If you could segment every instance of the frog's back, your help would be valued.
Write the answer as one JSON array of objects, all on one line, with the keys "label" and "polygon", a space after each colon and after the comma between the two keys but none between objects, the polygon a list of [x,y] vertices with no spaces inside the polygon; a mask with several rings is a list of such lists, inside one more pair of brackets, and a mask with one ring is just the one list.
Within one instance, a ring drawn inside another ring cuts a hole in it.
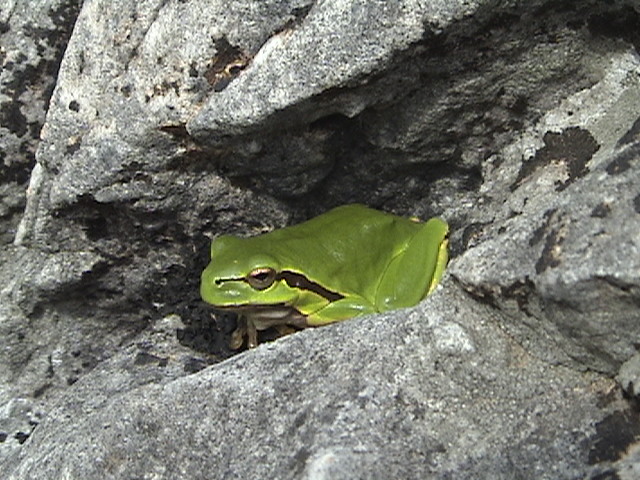
[{"label": "frog's back", "polygon": [[423,224],[401,217],[376,210],[357,204],[352,204],[339,207],[303,223],[271,232],[263,236],[267,240],[269,251],[277,252],[277,257],[290,259],[291,269],[303,273],[312,280],[325,283],[329,280],[333,283],[339,282],[343,289],[366,295],[374,295],[377,280],[383,273],[392,258],[403,251],[410,239],[419,231]]},{"label": "frog's back", "polygon": [[327,212],[300,224],[277,230],[268,234],[284,240],[302,238],[308,239],[312,237],[321,241],[327,239],[332,240],[338,237],[359,236],[367,235],[378,230],[382,231],[387,229],[395,223],[403,233],[414,232],[420,228],[420,223],[409,219],[370,208],[360,204],[350,204],[334,208]]}]

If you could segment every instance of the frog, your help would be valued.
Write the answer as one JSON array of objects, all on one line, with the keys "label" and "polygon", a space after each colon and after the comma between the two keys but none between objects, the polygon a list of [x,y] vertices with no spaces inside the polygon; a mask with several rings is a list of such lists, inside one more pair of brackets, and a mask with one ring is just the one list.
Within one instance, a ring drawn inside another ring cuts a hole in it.
[{"label": "frog", "polygon": [[201,274],[200,292],[202,299],[216,310],[234,312],[238,317],[237,327],[231,336],[230,348],[237,351],[246,341],[248,349],[258,346],[258,332],[273,327],[282,334],[306,328],[323,326],[358,316],[414,306],[432,292],[439,283],[448,261],[448,224],[437,216],[425,222],[384,212],[359,204],[348,204],[336,208],[304,222],[251,237],[220,235],[212,240],[210,252],[211,260]]}]

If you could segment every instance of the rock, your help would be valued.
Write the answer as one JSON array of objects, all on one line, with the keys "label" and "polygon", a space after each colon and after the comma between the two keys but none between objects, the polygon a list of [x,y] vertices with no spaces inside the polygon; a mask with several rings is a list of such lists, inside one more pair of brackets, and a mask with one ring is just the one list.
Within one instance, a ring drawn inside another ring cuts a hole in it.
[{"label": "rock", "polygon": [[[598,83],[567,98],[504,152],[489,159],[485,167],[485,184],[480,188],[489,198],[483,215],[488,224],[474,233],[491,238],[467,250],[451,269],[468,290],[506,311],[518,313],[504,326],[531,350],[550,361],[613,373],[637,350],[640,332],[640,211],[635,204],[640,186],[639,164],[640,140],[637,133],[640,122],[640,81],[635,74],[640,66],[637,56],[625,52],[612,56],[610,67]],[[525,159],[521,166],[509,161],[519,155]]]},{"label": "rock", "polygon": [[[3,122],[4,170],[22,179],[2,181],[4,245],[0,255],[0,472],[1,478],[427,478],[632,478],[637,468],[638,415],[630,384],[635,381],[640,298],[640,144],[639,11],[635,1],[554,3],[538,1],[367,2],[360,0],[216,1],[98,0],[83,3],[62,61],[26,193],[27,204],[18,229],[16,223],[36,136],[14,138],[18,124]],[[440,290],[416,307],[298,333],[238,355],[227,347],[234,320],[216,315],[198,299],[199,274],[208,262],[210,238],[221,233],[252,235],[297,222],[350,201],[409,216],[442,216],[450,223],[452,260]],[[5,25],[51,24],[30,2],[12,2],[0,12]],[[33,113],[31,133],[39,130],[44,102],[25,91],[6,109]],[[6,66],[24,45],[37,62],[37,35],[16,35],[0,52]],[[73,23],[71,3],[48,2]],[[65,23],[57,26],[56,53],[63,50]]]},{"label": "rock", "polygon": [[618,463],[617,468],[620,480],[632,480],[640,476],[640,445],[636,444],[629,451],[627,455]]},{"label": "rock", "polygon": [[29,180],[29,175],[35,163],[35,154],[59,66],[81,4],[79,0],[47,0],[39,3],[37,8],[27,0],[11,0],[0,6],[0,59],[2,66],[0,73],[0,245],[6,245],[12,242],[25,204],[25,188]]},{"label": "rock", "polygon": [[[536,360],[501,332],[493,309],[476,303],[448,281],[449,285],[415,309],[356,319],[321,329],[309,330],[258,348],[200,372],[165,383],[142,386],[122,394],[104,395],[105,385],[117,385],[118,369],[110,370],[114,380],[83,378],[37,428],[50,433],[45,438],[35,435],[10,478],[52,478],[60,471],[73,478],[116,478],[155,475],[165,478],[354,478],[422,478],[432,474],[470,478],[481,472],[483,478],[511,478],[536,472],[536,478],[574,478],[582,474],[584,459],[600,440],[591,426],[622,405],[619,401],[599,406],[611,382]],[[51,443],[50,438],[66,438],[65,442]]]},{"label": "rock", "polygon": [[621,387],[629,396],[638,400],[640,399],[640,354],[635,354],[622,365],[616,378]]}]

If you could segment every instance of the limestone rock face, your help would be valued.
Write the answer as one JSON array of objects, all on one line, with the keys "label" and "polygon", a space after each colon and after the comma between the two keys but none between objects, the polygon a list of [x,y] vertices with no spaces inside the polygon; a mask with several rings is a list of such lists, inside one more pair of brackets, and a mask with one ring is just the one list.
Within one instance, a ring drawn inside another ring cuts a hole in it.
[{"label": "limestone rock face", "polygon": [[[11,0],[0,7],[0,223],[0,477],[9,479],[94,478],[469,478],[512,479],[637,478],[640,431],[637,407],[640,366],[640,8],[636,2],[449,1],[281,0],[95,0],[88,2]],[[199,275],[208,262],[210,238],[224,233],[253,235],[302,220],[351,201],[407,216],[446,218],[451,227],[451,261],[440,288],[414,308],[363,317],[277,339],[236,355],[228,346],[234,319],[213,313],[198,297]]]},{"label": "limestone rock face", "polygon": [[25,193],[31,171],[35,163],[35,156],[39,143],[40,135],[62,57],[82,3],[78,0],[50,0],[38,2],[37,8],[34,2],[7,0],[0,7],[0,60],[2,67],[0,74],[0,245],[5,246],[13,242],[18,224],[25,206],[26,197]]}]

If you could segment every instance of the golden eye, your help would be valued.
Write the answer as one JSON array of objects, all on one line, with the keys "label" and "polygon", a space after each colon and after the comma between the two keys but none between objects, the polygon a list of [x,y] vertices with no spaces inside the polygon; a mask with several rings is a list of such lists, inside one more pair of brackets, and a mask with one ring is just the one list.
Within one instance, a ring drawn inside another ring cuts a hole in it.
[{"label": "golden eye", "polygon": [[258,290],[263,290],[271,286],[274,282],[276,278],[276,272],[274,269],[266,267],[261,267],[253,270],[247,275],[246,280],[252,287]]}]

